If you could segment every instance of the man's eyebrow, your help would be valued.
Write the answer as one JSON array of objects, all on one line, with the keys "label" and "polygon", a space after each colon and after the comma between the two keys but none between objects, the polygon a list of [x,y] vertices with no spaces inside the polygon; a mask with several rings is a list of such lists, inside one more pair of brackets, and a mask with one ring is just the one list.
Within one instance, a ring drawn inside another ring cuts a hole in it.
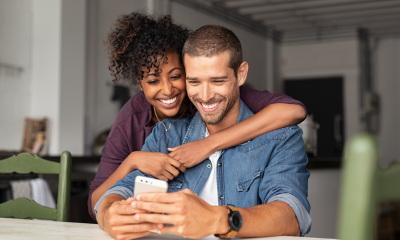
[{"label": "man's eyebrow", "polygon": [[173,71],[177,69],[183,70],[181,68],[177,67],[176,67],[172,69],[167,73],[169,74]]},{"label": "man's eyebrow", "polygon": [[197,80],[197,78],[195,77],[186,77],[186,80]]},{"label": "man's eyebrow", "polygon": [[210,79],[226,79],[229,77],[225,76],[219,76],[215,77],[210,77]]}]

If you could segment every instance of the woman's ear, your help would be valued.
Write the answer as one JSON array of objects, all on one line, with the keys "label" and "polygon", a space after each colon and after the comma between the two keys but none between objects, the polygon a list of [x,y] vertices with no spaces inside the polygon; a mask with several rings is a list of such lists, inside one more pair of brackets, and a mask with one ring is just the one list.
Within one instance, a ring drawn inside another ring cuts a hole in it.
[{"label": "woman's ear", "polygon": [[249,67],[247,62],[242,62],[242,63],[239,67],[237,73],[237,78],[239,87],[240,86],[244,84],[246,80],[248,72],[248,69]]},{"label": "woman's ear", "polygon": [[143,91],[143,89],[140,81],[137,81],[137,83],[141,91]]}]

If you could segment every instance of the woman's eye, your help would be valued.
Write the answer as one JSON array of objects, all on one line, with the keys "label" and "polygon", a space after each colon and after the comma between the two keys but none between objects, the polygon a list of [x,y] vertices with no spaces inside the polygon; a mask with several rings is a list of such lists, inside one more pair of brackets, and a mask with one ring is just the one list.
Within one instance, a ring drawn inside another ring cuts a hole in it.
[{"label": "woman's eye", "polygon": [[146,82],[151,85],[157,84],[159,81],[157,80],[153,80]]},{"label": "woman's eye", "polygon": [[181,78],[181,75],[175,75],[170,78],[172,79],[177,79]]}]

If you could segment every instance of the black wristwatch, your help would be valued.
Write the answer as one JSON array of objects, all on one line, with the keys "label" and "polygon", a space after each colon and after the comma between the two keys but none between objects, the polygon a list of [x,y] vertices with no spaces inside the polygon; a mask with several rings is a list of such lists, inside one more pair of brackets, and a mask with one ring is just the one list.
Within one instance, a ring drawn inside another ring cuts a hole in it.
[{"label": "black wristwatch", "polygon": [[235,237],[242,226],[243,221],[240,213],[237,209],[237,208],[232,205],[229,204],[225,206],[230,210],[228,211],[230,211],[228,215],[228,223],[230,227],[230,231],[228,233],[224,234],[216,234],[215,236],[220,238],[223,239],[227,239]]}]

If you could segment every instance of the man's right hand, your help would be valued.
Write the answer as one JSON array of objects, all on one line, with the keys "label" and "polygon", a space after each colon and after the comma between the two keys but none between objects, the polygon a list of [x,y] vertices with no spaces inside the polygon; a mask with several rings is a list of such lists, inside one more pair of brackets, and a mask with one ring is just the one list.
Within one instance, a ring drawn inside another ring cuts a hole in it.
[{"label": "man's right hand", "polygon": [[100,204],[99,209],[97,215],[97,220],[101,228],[112,236],[116,239],[134,239],[154,234],[156,234],[148,230],[163,229],[163,224],[145,223],[135,220],[135,213],[144,213],[144,210],[137,210],[131,207],[131,203],[133,202],[133,198],[123,199],[120,195],[114,194],[109,194]]},{"label": "man's right hand", "polygon": [[183,164],[176,160],[172,157],[168,155],[163,153],[143,151],[135,151],[130,154],[125,160],[127,160],[132,162],[133,169],[137,169],[144,173],[145,173],[154,177],[161,180],[168,181],[173,179],[179,175],[179,171],[183,172],[187,171]]}]

